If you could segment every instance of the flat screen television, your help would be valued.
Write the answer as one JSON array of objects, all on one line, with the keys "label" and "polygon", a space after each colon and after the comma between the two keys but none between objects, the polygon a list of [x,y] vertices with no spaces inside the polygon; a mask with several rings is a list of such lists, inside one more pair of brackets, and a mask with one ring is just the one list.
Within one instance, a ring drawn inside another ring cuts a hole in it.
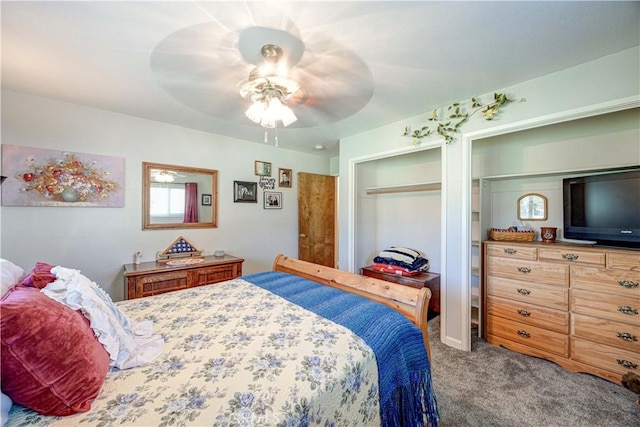
[{"label": "flat screen television", "polygon": [[563,179],[564,238],[571,239],[595,241],[597,245],[640,248],[640,170],[606,173]]}]

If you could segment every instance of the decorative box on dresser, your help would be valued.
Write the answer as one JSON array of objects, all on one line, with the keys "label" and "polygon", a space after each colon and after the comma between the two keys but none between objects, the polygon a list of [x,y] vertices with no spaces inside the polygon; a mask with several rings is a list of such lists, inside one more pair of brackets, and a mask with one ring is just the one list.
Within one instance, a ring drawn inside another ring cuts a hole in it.
[{"label": "decorative box on dresser", "polygon": [[571,371],[590,373],[620,384],[622,375],[628,372],[640,373],[640,251],[561,243],[487,241],[483,243],[484,275],[483,295],[486,319],[484,332],[487,342],[527,354],[551,360]]},{"label": "decorative box on dresser", "polygon": [[219,257],[213,256],[205,256],[203,261],[195,264],[177,265],[170,265],[158,262],[146,262],[138,264],[125,264],[124,273],[128,299],[140,298],[183,289],[211,284],[236,278],[242,275],[242,264],[244,259],[228,255]]}]

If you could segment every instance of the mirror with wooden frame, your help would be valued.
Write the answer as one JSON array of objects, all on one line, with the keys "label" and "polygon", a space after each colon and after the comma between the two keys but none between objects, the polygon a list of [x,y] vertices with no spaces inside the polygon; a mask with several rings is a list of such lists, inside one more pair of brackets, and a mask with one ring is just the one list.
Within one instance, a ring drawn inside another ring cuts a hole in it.
[{"label": "mirror with wooden frame", "polygon": [[518,198],[517,203],[518,220],[539,221],[547,220],[547,198],[543,195],[536,193],[527,193]]},{"label": "mirror with wooden frame", "polygon": [[218,205],[217,190],[217,170],[143,162],[143,210],[142,214],[143,230],[152,229],[213,228],[217,228],[217,209]]}]

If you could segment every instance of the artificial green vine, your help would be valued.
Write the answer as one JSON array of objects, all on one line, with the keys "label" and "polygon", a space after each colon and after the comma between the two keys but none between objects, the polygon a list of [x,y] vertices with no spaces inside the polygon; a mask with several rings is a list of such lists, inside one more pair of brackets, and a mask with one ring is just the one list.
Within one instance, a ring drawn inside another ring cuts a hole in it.
[{"label": "artificial green vine", "polygon": [[[488,104],[482,104],[478,98],[472,97],[470,101],[472,110],[469,112],[465,112],[461,104],[457,103],[452,104],[446,109],[448,117],[444,118],[439,117],[437,108],[434,110],[427,120],[433,122],[437,122],[436,133],[442,136],[447,144],[452,143],[455,139],[455,134],[459,132],[462,125],[467,122],[472,115],[481,110],[485,120],[490,121],[494,119],[499,112],[500,107],[509,103],[522,101],[524,100],[515,100],[502,93],[494,93],[494,101]],[[412,132],[408,125],[402,135],[413,138],[413,145],[417,145],[421,139],[434,134],[434,130],[428,125],[426,125],[421,128]]]}]

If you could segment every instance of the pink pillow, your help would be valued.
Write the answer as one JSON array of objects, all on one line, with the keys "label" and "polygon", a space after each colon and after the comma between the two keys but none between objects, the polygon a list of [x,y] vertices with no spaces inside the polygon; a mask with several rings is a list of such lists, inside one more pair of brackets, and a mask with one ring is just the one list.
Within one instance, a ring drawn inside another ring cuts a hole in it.
[{"label": "pink pillow", "polygon": [[57,278],[55,274],[51,273],[51,269],[55,266],[45,263],[41,262],[37,262],[35,268],[27,275],[21,280],[18,286],[34,287],[40,289],[44,288],[48,284],[56,280]]},{"label": "pink pillow", "polygon": [[1,382],[3,392],[15,402],[45,415],[69,415],[90,410],[92,400],[100,393],[109,367],[109,355],[96,338],[86,318],[80,313],[42,294],[37,288],[15,287],[0,300],[1,317],[0,322],[0,334]]}]

